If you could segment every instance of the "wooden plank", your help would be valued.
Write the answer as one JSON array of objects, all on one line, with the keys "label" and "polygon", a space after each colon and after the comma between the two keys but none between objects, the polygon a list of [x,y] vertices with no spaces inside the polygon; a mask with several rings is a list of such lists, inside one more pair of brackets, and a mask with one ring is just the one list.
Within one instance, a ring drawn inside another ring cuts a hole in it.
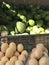
[{"label": "wooden plank", "polygon": [[0,3],[2,1],[15,3],[18,4],[29,4],[27,3],[31,4],[29,3],[36,4],[45,5],[49,5],[49,0],[0,0]]},{"label": "wooden plank", "polygon": [[27,0],[24,2],[29,3],[37,4],[44,5],[49,5],[49,0]]}]

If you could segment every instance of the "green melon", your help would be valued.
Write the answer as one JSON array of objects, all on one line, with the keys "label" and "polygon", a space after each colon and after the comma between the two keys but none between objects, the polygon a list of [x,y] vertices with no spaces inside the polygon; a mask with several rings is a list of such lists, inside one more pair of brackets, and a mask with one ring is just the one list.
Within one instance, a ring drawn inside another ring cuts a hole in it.
[{"label": "green melon", "polygon": [[26,25],[22,22],[18,21],[16,24],[17,28],[20,33],[23,33],[25,31],[26,27]]},{"label": "green melon", "polygon": [[45,30],[45,33],[49,34],[49,28]]},{"label": "green melon", "polygon": [[23,14],[22,16],[21,14],[20,19],[22,19],[22,21],[26,22],[26,18]]},{"label": "green melon", "polygon": [[39,28],[40,32],[44,32],[45,31],[43,27],[41,27]]},{"label": "green melon", "polygon": [[18,34],[19,33],[16,27],[15,28],[15,33]]},{"label": "green melon", "polygon": [[34,30],[30,31],[30,34],[37,34],[33,31]]},{"label": "green melon", "polygon": [[28,22],[30,26],[34,26],[35,25],[35,21],[31,19],[30,18]]},{"label": "green melon", "polygon": [[26,29],[27,32],[31,31],[33,28],[33,27],[28,26]]},{"label": "green melon", "polygon": [[33,25],[33,31],[37,34],[41,33],[40,32],[39,28],[35,25],[34,27]]},{"label": "green melon", "polygon": [[10,34],[13,35],[15,34],[15,31],[11,31]]}]

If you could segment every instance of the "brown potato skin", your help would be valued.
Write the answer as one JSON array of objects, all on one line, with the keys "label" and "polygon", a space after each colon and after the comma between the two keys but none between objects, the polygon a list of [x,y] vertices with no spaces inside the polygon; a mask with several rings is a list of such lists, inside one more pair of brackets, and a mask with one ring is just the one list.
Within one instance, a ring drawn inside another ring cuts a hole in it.
[{"label": "brown potato skin", "polygon": [[16,43],[12,42],[9,44],[9,46],[15,53],[16,49]]},{"label": "brown potato skin", "polygon": [[44,56],[39,60],[39,65],[49,65],[49,58]]},{"label": "brown potato skin", "polygon": [[36,49],[35,53],[35,57],[36,59],[40,59],[43,55],[43,51],[40,49]]},{"label": "brown potato skin", "polygon": [[3,43],[1,46],[1,50],[4,54],[5,53],[8,47],[8,44],[7,43]]},{"label": "brown potato skin", "polygon": [[0,51],[0,61],[1,59],[4,55],[4,53]]},{"label": "brown potato skin", "polygon": [[0,61],[0,65],[6,65],[1,61]]},{"label": "brown potato skin", "polygon": [[9,61],[4,65],[15,65],[13,62]]},{"label": "brown potato skin", "polygon": [[9,47],[6,51],[5,56],[9,58],[11,58],[14,54],[13,50],[10,48]]},{"label": "brown potato skin", "polygon": [[26,61],[26,57],[25,56],[21,54],[20,56],[19,54],[18,60],[23,61],[21,62],[25,62]]},{"label": "brown potato skin", "polygon": [[24,65],[22,61],[18,60],[15,62],[15,65]]},{"label": "brown potato skin", "polygon": [[18,44],[17,48],[18,52],[22,53],[21,52],[23,51],[24,47],[22,44]]},{"label": "brown potato skin", "polygon": [[17,58],[18,57],[14,56],[10,58],[10,62],[11,61],[15,63],[16,60],[17,62]]},{"label": "brown potato skin", "polygon": [[10,60],[5,56],[1,58],[1,61],[5,63],[4,64],[8,61]]},{"label": "brown potato skin", "polygon": [[25,50],[23,50],[21,54],[23,54],[26,58],[28,56],[28,52]]},{"label": "brown potato skin", "polygon": [[38,61],[34,58],[33,58],[29,60],[29,65],[38,65]]}]

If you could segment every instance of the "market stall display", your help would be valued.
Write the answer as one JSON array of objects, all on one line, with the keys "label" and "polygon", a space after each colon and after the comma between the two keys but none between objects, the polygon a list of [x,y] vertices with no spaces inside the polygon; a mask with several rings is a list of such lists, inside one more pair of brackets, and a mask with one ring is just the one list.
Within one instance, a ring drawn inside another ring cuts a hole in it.
[{"label": "market stall display", "polygon": [[[18,3],[14,2],[17,0],[6,0],[3,2],[4,1],[0,1],[0,65],[49,65],[49,4],[47,7],[45,3],[45,7],[44,4],[45,2],[41,0],[41,1],[36,4],[34,3],[35,4],[31,3],[28,3],[27,4],[27,0],[22,0],[24,1],[23,4],[21,3],[22,1],[20,3],[16,2]],[[42,4],[43,2],[43,6]],[[28,1],[29,2],[29,0]]]}]

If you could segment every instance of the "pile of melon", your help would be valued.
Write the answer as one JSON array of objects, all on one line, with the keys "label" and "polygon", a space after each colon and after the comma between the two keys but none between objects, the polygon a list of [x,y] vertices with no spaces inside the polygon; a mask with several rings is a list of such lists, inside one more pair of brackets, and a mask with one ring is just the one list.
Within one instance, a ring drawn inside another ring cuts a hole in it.
[{"label": "pile of melon", "polygon": [[0,58],[0,65],[24,65],[25,62],[28,56],[28,52],[24,49],[24,47],[21,43],[17,45],[13,42],[9,43],[11,44],[4,43],[1,45]]},{"label": "pile of melon", "polygon": [[28,62],[28,65],[49,65],[49,60],[48,53],[48,49],[46,48],[45,47],[43,44],[37,44],[35,48],[33,48],[31,54],[30,53],[30,58]]}]

